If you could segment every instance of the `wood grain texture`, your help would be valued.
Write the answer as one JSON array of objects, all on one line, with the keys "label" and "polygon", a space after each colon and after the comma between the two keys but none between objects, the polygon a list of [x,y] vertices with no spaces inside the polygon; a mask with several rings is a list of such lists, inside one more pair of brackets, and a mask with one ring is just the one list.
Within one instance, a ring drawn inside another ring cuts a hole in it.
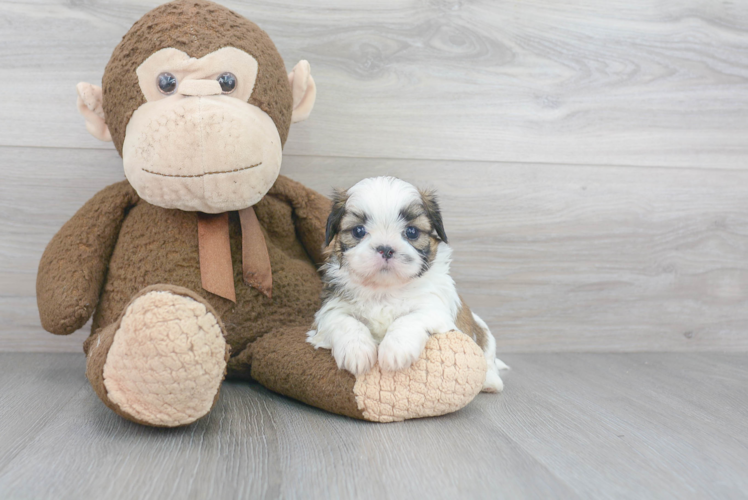
[{"label": "wood grain texture", "polygon": [[[748,12],[740,2],[589,0],[567,2],[500,0],[455,1],[449,0],[356,2],[332,0],[311,4],[305,0],[226,2],[222,3],[255,21],[272,36],[290,69],[301,58],[310,60],[319,91],[316,107],[309,121],[294,126],[286,148],[288,153],[333,156],[439,159],[745,169],[748,140]],[[89,137],[75,109],[75,84],[80,81],[98,82],[113,49],[132,23],[162,0],[69,2],[65,0],[22,0],[0,2],[0,93],[9,97],[0,101],[0,145],[108,148]]]},{"label": "wood grain texture", "polygon": [[577,354],[506,356],[513,369],[507,386],[523,395],[519,398],[506,397],[500,407],[480,400],[482,418],[495,422],[523,448],[560,478],[575,478],[569,482],[575,493],[588,498],[744,498],[748,493],[748,477],[743,472],[748,466],[748,394],[745,383],[748,371],[744,356],[705,354],[648,354],[591,355]]},{"label": "wood grain texture", "polygon": [[[377,174],[392,174],[439,189],[455,254],[454,275],[469,303],[493,327],[501,351],[748,350],[748,197],[745,190],[748,159],[748,12],[735,4],[669,0],[652,4],[587,0],[561,4],[541,1],[405,2],[354,3],[329,0],[314,6],[295,0],[280,2],[224,2],[266,28],[291,66],[296,59],[310,59],[320,92],[311,120],[294,126],[287,145],[283,172],[322,192]],[[79,351],[85,330],[63,339],[41,332],[33,293],[38,258],[54,232],[97,190],[122,178],[121,161],[110,147],[89,137],[74,107],[77,80],[97,82],[114,45],[137,18],[161,1],[77,2],[37,0],[0,2],[0,91],[11,97],[0,102],[0,351]]]},{"label": "wood grain texture", "polygon": [[[748,172],[701,169],[614,168],[474,162],[326,158],[286,155],[282,172],[325,194],[334,186],[347,187],[367,175],[395,175],[425,187],[435,187],[441,196],[447,233],[454,250],[453,276],[466,300],[494,331],[500,352],[555,351],[645,351],[748,350]],[[41,332],[34,294],[35,274],[41,253],[54,232],[96,191],[122,178],[120,158],[113,151],[24,148],[0,148],[0,159],[7,181],[0,184],[0,275],[0,351],[49,350],[79,352],[85,331],[66,339]]]},{"label": "wood grain texture", "polygon": [[[84,384],[82,354],[0,354],[0,363],[11,368],[0,375],[0,409],[9,408],[8,401],[34,400],[31,406],[1,413],[0,443],[14,442],[12,457],[0,447],[0,498],[112,499],[222,498],[493,498],[679,498],[744,498],[748,493],[748,363],[745,354],[511,354],[503,357],[513,368],[505,375],[506,389],[502,395],[481,394],[465,410],[443,417],[392,424],[370,424],[326,413],[269,392],[254,384],[227,383],[212,414],[187,428],[169,430],[153,429],[131,424],[108,410]],[[54,388],[65,402],[43,397]],[[30,417],[45,413],[49,417],[40,424]]]},{"label": "wood grain texture", "polygon": [[90,323],[82,330],[66,337],[53,336],[41,329],[35,294],[36,273],[42,253],[53,235],[82,205],[104,186],[124,179],[120,159],[114,151],[77,150],[33,148],[0,148],[0,164],[2,168],[0,187],[0,298],[0,351],[22,351],[81,352],[83,340],[87,337]]},{"label": "wood grain texture", "polygon": [[454,252],[452,274],[469,305],[491,326],[500,352],[555,351],[641,351],[748,350],[748,172],[738,171],[518,164],[479,162],[347,159],[291,157],[283,161],[286,174],[324,193],[330,178],[339,186],[347,187],[366,175],[394,175],[441,192],[445,226]]},{"label": "wood grain texture", "polygon": [[[0,471],[13,460],[18,453],[46,426],[56,420],[60,411],[82,390],[90,391],[87,381],[81,376],[85,371],[85,359],[81,356],[61,355],[19,356],[0,354],[0,435]],[[0,493],[0,497],[7,497]]]}]

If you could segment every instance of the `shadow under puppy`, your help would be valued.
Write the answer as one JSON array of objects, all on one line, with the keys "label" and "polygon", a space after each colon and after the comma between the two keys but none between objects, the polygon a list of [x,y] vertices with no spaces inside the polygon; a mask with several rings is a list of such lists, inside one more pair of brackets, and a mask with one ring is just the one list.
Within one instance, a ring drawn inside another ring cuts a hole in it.
[{"label": "shadow under puppy", "polygon": [[383,371],[397,371],[407,368],[419,358],[430,335],[458,330],[472,337],[484,353],[488,365],[483,392],[499,392],[504,388],[498,369],[507,367],[495,357],[496,341],[484,321],[473,313],[458,294],[453,280],[449,274],[452,250],[448,245],[437,200],[433,192],[420,191],[410,184],[394,177],[377,177],[362,180],[346,191],[337,191],[333,197],[333,208],[326,225],[326,262],[323,266],[323,305],[316,314],[313,329],[307,333],[308,342],[316,347],[331,349],[338,366],[356,375],[368,372],[378,362]]}]

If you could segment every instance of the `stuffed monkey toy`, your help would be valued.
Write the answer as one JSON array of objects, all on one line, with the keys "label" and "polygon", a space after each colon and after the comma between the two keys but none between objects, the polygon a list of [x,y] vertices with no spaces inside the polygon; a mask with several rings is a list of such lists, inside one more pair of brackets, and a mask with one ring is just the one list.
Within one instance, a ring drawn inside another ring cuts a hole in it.
[{"label": "stuffed monkey toy", "polygon": [[253,379],[270,389],[334,413],[379,422],[444,414],[462,408],[480,391],[486,368],[482,352],[468,336],[453,332],[432,337],[419,361],[402,372],[383,372],[377,367],[359,378],[338,369],[330,352],[308,345],[305,335],[320,304],[321,281],[316,268],[322,262],[326,220],[331,208],[329,199],[279,174],[283,149],[291,123],[306,119],[314,105],[316,90],[307,61],[300,61],[289,75],[270,37],[253,23],[227,9],[206,0],[179,0],[157,7],[135,23],[115,49],[104,73],[102,88],[83,83],[78,85],[78,105],[89,131],[99,139],[112,141],[122,157],[126,180],[107,187],[90,199],[56,234],[42,255],[37,280],[37,300],[43,328],[61,336],[81,328],[93,314],[92,333],[84,344],[87,378],[104,404],[123,417],[143,425],[167,427],[186,425],[206,415],[216,403],[223,377]]}]

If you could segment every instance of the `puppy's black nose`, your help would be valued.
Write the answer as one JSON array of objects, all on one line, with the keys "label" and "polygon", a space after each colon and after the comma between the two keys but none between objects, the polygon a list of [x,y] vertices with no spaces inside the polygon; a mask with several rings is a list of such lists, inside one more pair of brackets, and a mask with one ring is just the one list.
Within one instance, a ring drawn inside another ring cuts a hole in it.
[{"label": "puppy's black nose", "polygon": [[376,249],[379,254],[385,259],[388,260],[394,255],[395,251],[389,246],[378,246]]}]

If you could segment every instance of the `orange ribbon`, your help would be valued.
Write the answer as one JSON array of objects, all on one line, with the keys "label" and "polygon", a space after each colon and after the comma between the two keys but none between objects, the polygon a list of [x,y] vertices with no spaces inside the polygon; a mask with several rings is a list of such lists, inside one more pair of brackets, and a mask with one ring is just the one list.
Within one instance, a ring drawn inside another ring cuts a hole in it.
[{"label": "orange ribbon", "polygon": [[[207,214],[198,212],[198,234],[200,267],[202,287],[207,291],[236,303],[236,295],[230,245],[228,212],[217,214]],[[272,295],[272,274],[266,242],[253,207],[249,207],[239,211],[242,235],[242,274],[244,283],[258,290],[270,299]]]}]

